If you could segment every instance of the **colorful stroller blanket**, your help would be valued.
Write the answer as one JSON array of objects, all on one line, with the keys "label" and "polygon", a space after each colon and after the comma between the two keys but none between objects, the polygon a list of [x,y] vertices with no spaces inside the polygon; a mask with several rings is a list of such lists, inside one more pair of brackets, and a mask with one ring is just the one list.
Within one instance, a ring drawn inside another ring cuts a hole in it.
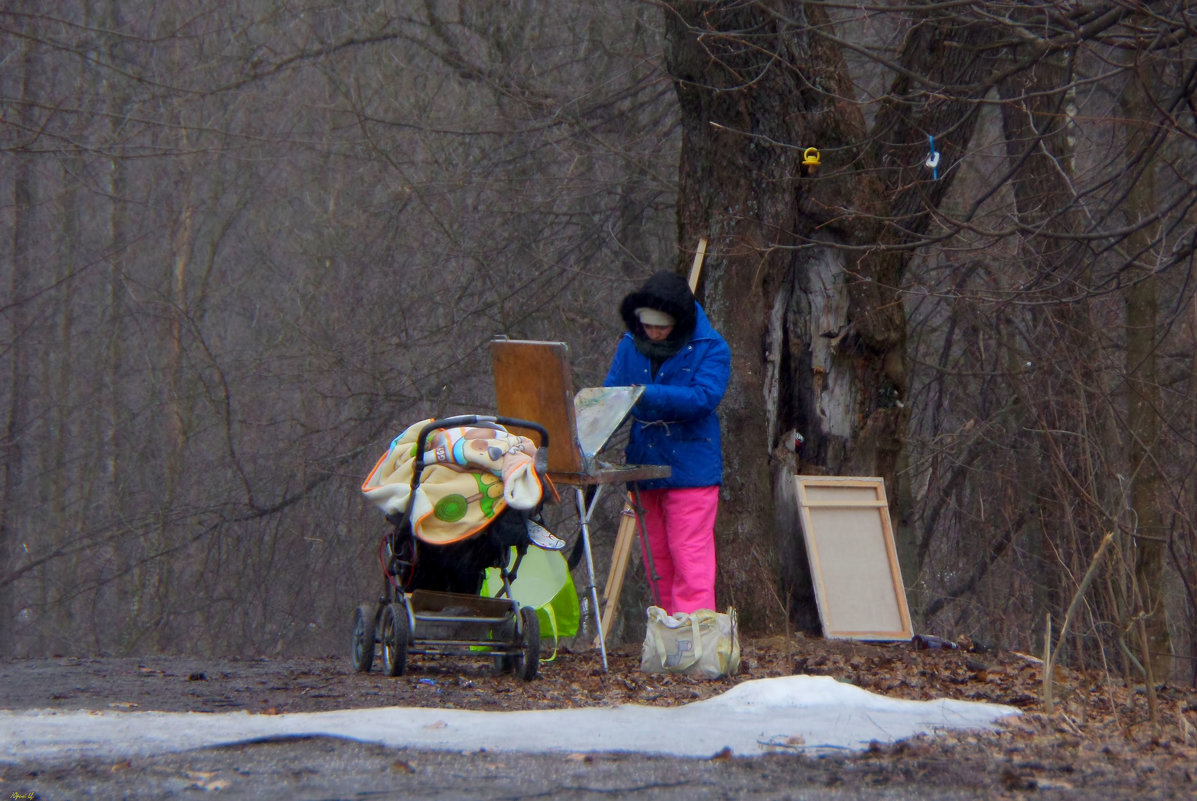
[{"label": "colorful stroller blanket", "polygon": [[413,500],[410,496],[418,433],[435,419],[428,419],[412,425],[392,441],[361,487],[363,493],[387,515],[406,513],[410,502],[413,531],[418,538],[431,544],[446,545],[466,539],[489,525],[508,504],[515,509],[533,509],[541,502],[543,489],[535,466],[536,446],[530,439],[492,428],[472,427],[439,429],[426,439],[425,466]]}]

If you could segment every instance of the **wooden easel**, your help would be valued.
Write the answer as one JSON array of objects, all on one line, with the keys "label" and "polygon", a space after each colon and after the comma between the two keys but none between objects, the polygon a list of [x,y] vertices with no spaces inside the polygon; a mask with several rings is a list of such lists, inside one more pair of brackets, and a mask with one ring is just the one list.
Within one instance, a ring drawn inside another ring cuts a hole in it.
[{"label": "wooden easel", "polygon": [[[618,392],[635,388],[608,388],[608,396],[597,405],[576,406],[577,399],[590,390],[584,389],[575,395],[566,344],[562,342],[511,340],[497,337],[490,345],[498,411],[504,417],[537,422],[548,434],[546,475],[552,483],[572,488],[578,517],[586,569],[585,595],[590,599],[604,670],[608,668],[599,597],[596,584],[590,537],[590,520],[603,488],[609,485],[635,486],[636,482],[667,477],[671,468],[661,465],[603,465],[592,458],[634,403],[639,392]],[[536,432],[513,426],[512,430],[538,438]],[[585,488],[595,488],[589,504],[585,498]],[[584,416],[585,426],[578,425]]]},{"label": "wooden easel", "polygon": [[[609,574],[601,598],[601,637],[604,642],[610,633],[618,605],[635,534],[636,525],[640,517],[635,508],[633,495],[628,493],[621,515],[621,520],[616,537]],[[707,246],[707,240],[704,236],[699,241],[688,279],[689,286],[692,293],[696,291]],[[651,572],[651,567],[647,563],[645,568],[652,591],[654,602],[659,605],[660,601],[656,588],[655,576]],[[647,542],[644,550],[647,554]]]}]

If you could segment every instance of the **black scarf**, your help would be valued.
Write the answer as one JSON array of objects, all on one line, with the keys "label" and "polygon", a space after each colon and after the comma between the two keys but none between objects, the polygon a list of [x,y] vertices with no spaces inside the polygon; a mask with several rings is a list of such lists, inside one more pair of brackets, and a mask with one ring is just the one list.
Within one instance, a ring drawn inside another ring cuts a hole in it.
[{"label": "black scarf", "polygon": [[650,360],[651,374],[654,379],[661,365],[666,360],[679,352],[685,343],[684,339],[675,339],[671,337],[661,341],[654,341],[640,335],[633,335],[635,349]]}]

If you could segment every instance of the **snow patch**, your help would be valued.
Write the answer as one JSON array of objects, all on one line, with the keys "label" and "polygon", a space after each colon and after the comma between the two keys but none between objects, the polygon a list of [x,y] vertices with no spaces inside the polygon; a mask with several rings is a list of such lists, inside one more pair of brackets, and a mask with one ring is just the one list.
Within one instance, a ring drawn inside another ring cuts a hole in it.
[{"label": "snow patch", "polygon": [[1020,713],[1010,706],[943,699],[923,701],[888,698],[827,677],[793,676],[743,682],[720,696],[673,708],[628,705],[604,708],[501,712],[396,707],[293,714],[117,712],[0,711],[0,760],[9,762],[68,755],[143,756],[266,738],[329,736],[406,748],[471,751],[565,753],[620,751],[687,757],[708,757],[728,747],[738,757],[781,751],[814,754],[867,749],[872,742],[888,743],[950,729],[992,729],[1000,718]]}]

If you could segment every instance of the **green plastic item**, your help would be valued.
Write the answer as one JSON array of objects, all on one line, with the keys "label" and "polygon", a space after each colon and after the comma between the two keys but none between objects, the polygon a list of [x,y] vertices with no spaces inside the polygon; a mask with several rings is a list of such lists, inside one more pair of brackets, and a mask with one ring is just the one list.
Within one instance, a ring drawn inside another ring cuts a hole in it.
[{"label": "green plastic item", "polygon": [[[518,568],[516,579],[512,584],[512,597],[521,605],[536,608],[542,634],[553,633],[555,657],[557,639],[576,636],[580,623],[580,606],[574,582],[564,555],[558,551],[549,551],[529,546]],[[491,568],[486,571],[481,594],[495,598],[503,588],[498,568]]]}]

